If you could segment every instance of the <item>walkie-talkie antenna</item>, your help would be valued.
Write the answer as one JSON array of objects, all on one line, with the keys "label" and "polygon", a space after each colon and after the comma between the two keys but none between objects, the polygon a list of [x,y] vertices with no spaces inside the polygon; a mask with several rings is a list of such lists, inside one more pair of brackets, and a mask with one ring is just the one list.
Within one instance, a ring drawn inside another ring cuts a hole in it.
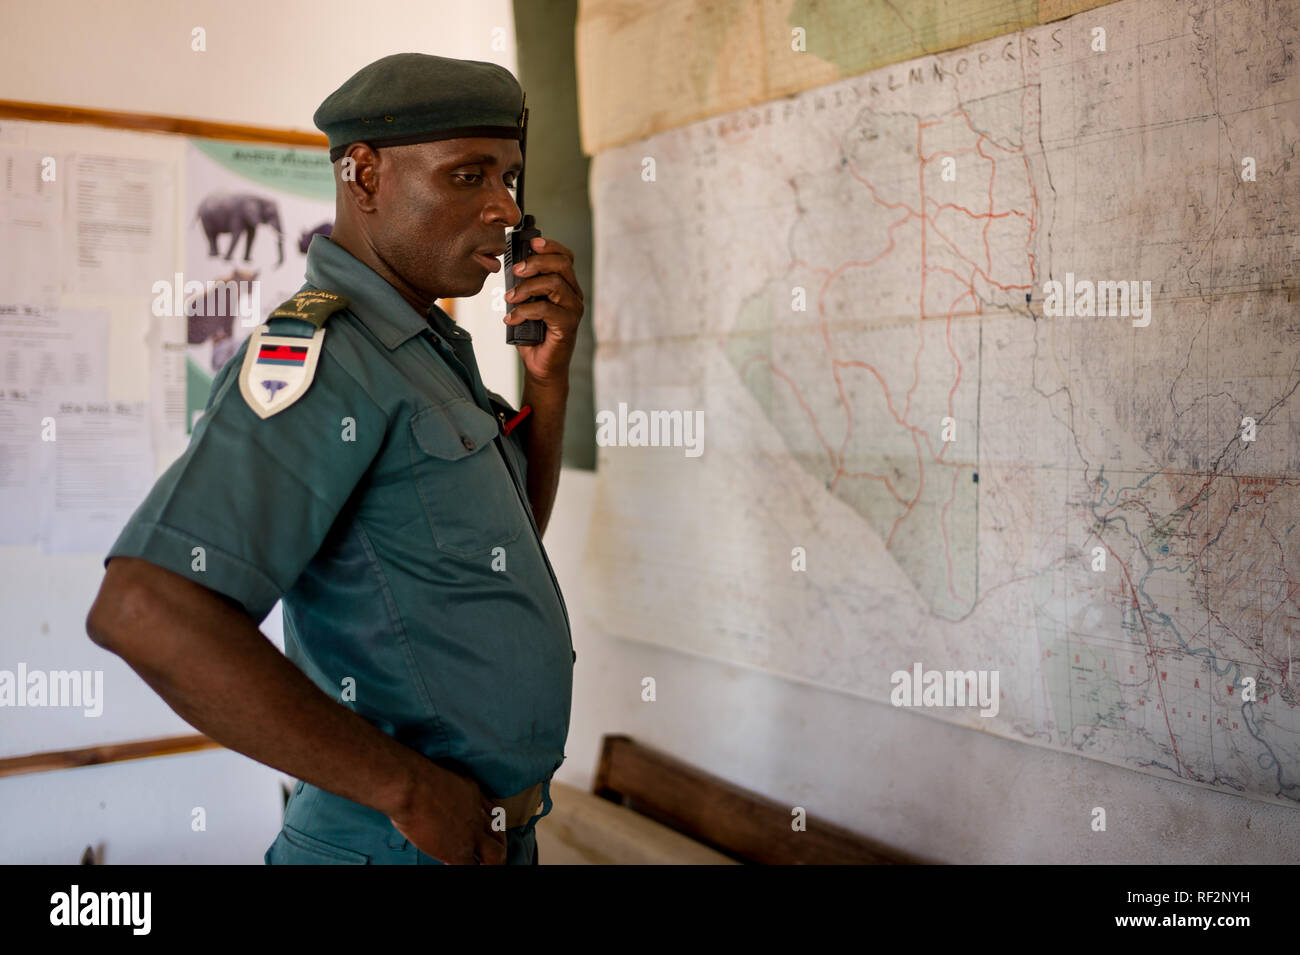
[{"label": "walkie-talkie antenna", "polygon": [[526,147],[528,110],[525,105],[522,112],[520,141],[521,161],[521,168],[516,178],[515,201],[520,210],[522,215],[525,209],[524,200],[524,192],[526,161]]},{"label": "walkie-talkie antenna", "polygon": [[[515,182],[515,202],[521,213],[520,224],[509,232],[504,260],[505,272],[505,287],[507,292],[512,291],[521,279],[514,272],[514,266],[532,256],[534,252],[531,246],[531,240],[540,236],[534,217],[524,211],[524,188],[526,161],[526,144],[528,109],[521,103],[520,138],[521,166]],[[514,325],[508,325],[506,331],[506,343],[514,345],[543,343],[546,339],[547,327],[543,320],[529,319]],[[506,314],[511,313],[520,302],[506,302]],[[530,302],[545,298],[535,295],[525,301]]]}]

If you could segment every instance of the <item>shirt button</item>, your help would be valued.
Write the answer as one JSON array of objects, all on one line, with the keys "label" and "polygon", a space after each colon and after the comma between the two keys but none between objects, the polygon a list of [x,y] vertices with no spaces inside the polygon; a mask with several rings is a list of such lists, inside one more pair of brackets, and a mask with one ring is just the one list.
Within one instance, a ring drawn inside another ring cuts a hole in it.
[{"label": "shirt button", "polygon": [[468,450],[473,450],[475,446],[474,441],[470,437],[466,436],[462,436],[462,445]]}]

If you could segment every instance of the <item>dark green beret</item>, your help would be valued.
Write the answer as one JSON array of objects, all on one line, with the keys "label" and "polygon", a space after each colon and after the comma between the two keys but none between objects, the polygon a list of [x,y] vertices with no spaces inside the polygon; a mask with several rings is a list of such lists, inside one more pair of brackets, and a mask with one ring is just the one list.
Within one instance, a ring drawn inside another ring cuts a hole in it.
[{"label": "dark green beret", "polygon": [[389,55],[362,68],[324,100],[313,116],[314,124],[328,136],[331,162],[338,160],[352,143],[365,142],[375,147],[402,145],[464,137],[520,138],[524,101],[523,90],[510,71],[494,63],[415,53]]}]

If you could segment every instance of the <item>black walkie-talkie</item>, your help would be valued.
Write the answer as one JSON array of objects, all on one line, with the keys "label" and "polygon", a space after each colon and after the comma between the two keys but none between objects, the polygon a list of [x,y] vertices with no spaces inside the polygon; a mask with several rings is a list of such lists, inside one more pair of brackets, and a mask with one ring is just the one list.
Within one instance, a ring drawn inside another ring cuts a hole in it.
[{"label": "black walkie-talkie", "polygon": [[[514,273],[513,266],[535,254],[530,242],[541,234],[532,215],[524,214],[520,225],[511,231],[504,258],[505,288],[508,293],[522,279]],[[547,329],[543,320],[526,320],[518,324],[507,326],[506,341],[509,345],[538,344],[545,340]],[[525,106],[522,113],[520,146],[521,156],[521,168],[516,180],[515,201],[522,214],[524,209],[524,192],[528,111]],[[525,303],[506,301],[506,311],[508,315],[517,305]],[[543,300],[545,296],[533,296],[525,301]]]}]

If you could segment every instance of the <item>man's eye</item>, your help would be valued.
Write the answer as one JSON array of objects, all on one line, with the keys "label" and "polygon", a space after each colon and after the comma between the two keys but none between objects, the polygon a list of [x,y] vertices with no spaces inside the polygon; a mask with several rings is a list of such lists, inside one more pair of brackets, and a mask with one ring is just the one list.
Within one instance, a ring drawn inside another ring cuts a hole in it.
[{"label": "man's eye", "polygon": [[457,174],[458,177],[464,180],[470,180],[469,184],[476,184],[483,176],[476,174],[463,174]]}]

